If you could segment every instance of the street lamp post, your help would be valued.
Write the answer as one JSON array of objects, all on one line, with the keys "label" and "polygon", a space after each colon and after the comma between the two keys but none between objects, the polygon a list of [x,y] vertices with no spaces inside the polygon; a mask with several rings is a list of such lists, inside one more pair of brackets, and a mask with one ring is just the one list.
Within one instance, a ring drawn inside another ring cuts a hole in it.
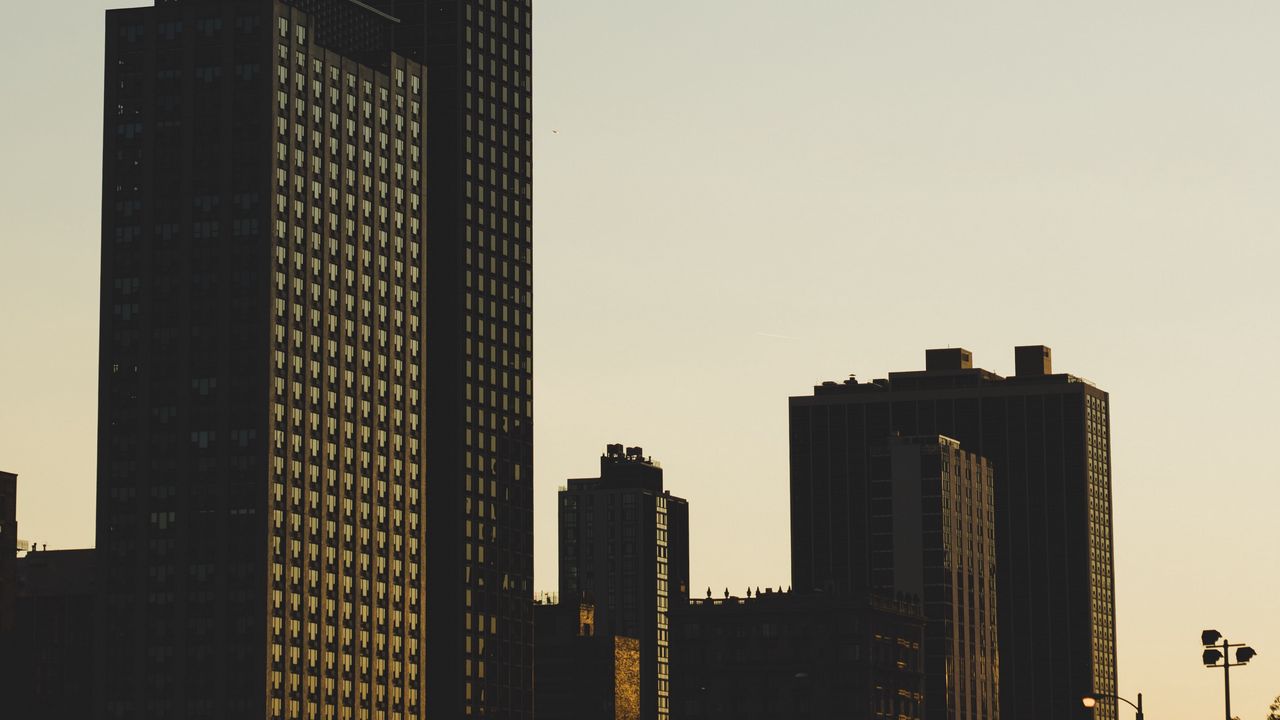
[{"label": "street lamp post", "polygon": [[1136,709],[1136,720],[1144,720],[1143,707],[1143,698],[1141,692],[1137,696],[1137,704],[1117,695],[1103,694],[1093,694],[1085,695],[1082,699],[1082,703],[1085,708],[1092,709],[1096,707],[1100,698],[1109,698],[1125,702]]},{"label": "street lamp post", "polygon": [[[1205,666],[1211,668],[1222,667],[1224,672],[1225,714],[1226,720],[1232,720],[1231,714],[1229,672],[1230,667],[1235,667],[1246,665],[1251,659],[1257,655],[1256,651],[1244,644],[1232,644],[1216,630],[1204,630],[1201,637],[1202,645],[1206,648],[1202,655],[1202,661]],[[1229,654],[1230,648],[1236,648],[1235,658],[1237,662],[1231,663]],[[1220,638],[1222,645],[1217,645]],[[1221,660],[1221,665],[1217,664]]]}]

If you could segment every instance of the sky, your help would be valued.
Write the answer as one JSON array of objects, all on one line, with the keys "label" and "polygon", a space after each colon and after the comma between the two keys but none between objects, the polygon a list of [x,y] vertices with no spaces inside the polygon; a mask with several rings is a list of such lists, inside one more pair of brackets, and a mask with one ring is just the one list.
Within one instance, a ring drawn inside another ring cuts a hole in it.
[{"label": "sky", "polygon": [[[1012,374],[1014,345],[1049,344],[1057,369],[1086,377],[1111,393],[1120,689],[1127,698],[1142,692],[1151,718],[1222,717],[1222,677],[1199,666],[1199,631],[1213,627],[1261,654],[1232,676],[1233,710],[1244,720],[1262,720],[1280,685],[1280,470],[1274,451],[1280,426],[1280,286],[1274,276],[1280,263],[1280,4],[1173,0],[927,3],[914,0],[591,0],[535,0],[535,435],[537,587],[555,589],[555,494],[566,478],[593,476],[606,443],[638,444],[664,465],[668,489],[691,502],[693,589],[789,584],[786,401],[822,381],[921,368],[927,347],[964,346],[988,370]],[[20,535],[55,549],[93,543],[103,9],[119,1],[6,4],[0,32],[10,71],[0,76],[4,168],[0,173],[0,468],[20,474]]]}]

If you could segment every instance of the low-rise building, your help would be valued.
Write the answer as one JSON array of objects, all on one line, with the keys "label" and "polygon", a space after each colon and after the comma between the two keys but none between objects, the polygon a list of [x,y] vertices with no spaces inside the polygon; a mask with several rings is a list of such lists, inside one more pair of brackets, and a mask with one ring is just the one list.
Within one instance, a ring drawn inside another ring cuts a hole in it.
[{"label": "low-rise building", "polygon": [[16,606],[11,648],[12,666],[8,680],[11,689],[5,702],[12,712],[4,717],[50,720],[80,720],[93,716],[89,681],[92,677],[95,633],[95,551],[90,549],[53,551],[32,551],[16,561]]},{"label": "low-rise building", "polygon": [[534,613],[535,625],[535,717],[539,720],[587,720],[596,718],[614,720],[640,720],[640,651],[638,638],[598,633],[595,605],[590,599],[580,596],[576,601],[536,605]]},{"label": "low-rise building", "polygon": [[673,609],[672,676],[674,720],[748,720],[752,718],[788,718],[792,720],[920,720],[923,716],[924,687],[922,646],[925,620],[919,605],[874,594],[795,593],[766,589],[744,598],[735,596],[691,600],[687,606]]}]

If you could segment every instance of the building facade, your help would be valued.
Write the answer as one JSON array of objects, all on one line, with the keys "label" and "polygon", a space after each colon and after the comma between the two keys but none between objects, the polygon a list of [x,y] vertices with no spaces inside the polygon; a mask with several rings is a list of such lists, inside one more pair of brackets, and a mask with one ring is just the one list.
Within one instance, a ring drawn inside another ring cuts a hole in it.
[{"label": "building facade", "polygon": [[[405,718],[431,715],[526,718],[532,711],[530,378],[527,163],[492,149],[528,125],[527,17],[485,2],[356,2],[349,0],[190,0],[108,13],[104,147],[98,531],[103,587],[100,613],[112,619],[97,650],[99,717],[232,717]],[[479,103],[481,85],[523,114]],[[425,62],[440,64],[429,75],[454,90],[433,97]],[[525,68],[524,82],[490,58]],[[430,134],[436,120],[459,135]],[[485,139],[462,141],[463,128]],[[527,203],[513,208],[517,187]]]},{"label": "building facade", "polygon": [[797,720],[921,720],[926,717],[922,647],[925,621],[919,605],[871,593],[856,594],[798,593],[766,590],[753,596],[697,599],[673,612],[673,719],[678,720],[730,720],[786,718]]},{"label": "building facade", "polygon": [[598,632],[594,602],[582,596],[568,602],[544,603],[535,606],[535,715],[540,720],[580,720],[588,718],[600,718],[608,720],[640,720],[640,651],[638,638],[609,635]]},{"label": "building facade", "polygon": [[598,633],[635,638],[639,641],[640,679],[640,719],[647,720],[670,718],[670,611],[688,601],[689,557],[688,503],[663,488],[663,470],[637,447],[625,448],[620,444],[608,446],[600,461],[600,478],[571,479],[559,495],[559,597],[590,596],[594,601]]},{"label": "building facade", "polygon": [[[16,513],[17,474],[0,471],[0,640],[6,637],[13,627],[16,574],[16,555],[18,548]],[[0,669],[4,668],[5,653],[0,649]]]},{"label": "building facade", "polygon": [[13,639],[16,590],[16,560],[19,549],[17,534],[16,508],[17,474],[0,471],[0,693],[10,696],[13,692],[13,666],[19,660],[13,649],[14,643]]},{"label": "building facade", "polygon": [[925,720],[996,720],[1000,717],[998,696],[1000,664],[998,652],[993,473],[985,459],[964,451],[957,441],[942,436],[893,437],[872,446],[869,468],[870,534],[868,545],[872,586],[910,597],[922,604],[926,620],[924,651],[926,694]]},{"label": "building facade", "polygon": [[17,561],[16,622],[3,651],[13,659],[4,681],[7,686],[3,703],[8,717],[48,720],[81,720],[92,716],[92,694],[84,691],[85,681],[93,675],[93,651],[97,628],[95,617],[95,550],[30,551]]},{"label": "building facade", "polygon": [[[1052,372],[1050,350],[1042,345],[1016,348],[1016,375],[1007,378],[972,366],[972,355],[961,348],[926,352],[926,370],[890,373],[886,379],[824,383],[811,395],[790,399],[790,439],[793,582],[797,588],[854,587],[870,583],[870,563],[857,545],[870,523],[870,447],[893,435],[945,435],[958,441],[965,450],[988,459],[994,474],[995,535],[1000,673],[1000,709],[1004,717],[1070,718],[1083,693],[1115,694],[1116,679],[1109,405],[1108,394],[1080,377]],[[1099,708],[1099,717],[1114,720],[1115,708]]]},{"label": "building facade", "polygon": [[447,377],[447,381],[427,382],[428,522],[434,529],[428,549],[428,601],[437,612],[427,613],[427,634],[436,660],[428,677],[428,709],[437,717],[489,716],[516,719],[530,717],[532,705],[533,626],[531,598],[533,594],[532,183],[532,0],[381,0],[400,19],[396,32],[396,51],[428,67],[427,112],[427,221],[426,359],[433,378]]}]

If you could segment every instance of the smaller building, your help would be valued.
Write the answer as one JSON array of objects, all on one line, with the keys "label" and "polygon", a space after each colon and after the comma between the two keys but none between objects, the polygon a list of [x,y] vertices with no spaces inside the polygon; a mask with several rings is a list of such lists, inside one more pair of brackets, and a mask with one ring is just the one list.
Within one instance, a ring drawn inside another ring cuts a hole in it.
[{"label": "smaller building", "polygon": [[732,596],[720,599],[691,600],[687,606],[673,610],[672,670],[673,718],[677,720],[735,720],[787,718],[791,720],[921,720],[924,702],[923,653],[924,616],[918,605],[875,594],[792,593],[766,589],[746,598]]},{"label": "smaller building", "polygon": [[93,676],[95,551],[83,550],[32,551],[17,560],[15,625],[11,635],[12,669],[8,681],[11,689],[6,702],[17,710],[7,717],[53,720],[79,720],[93,716],[88,682]]},{"label": "smaller building", "polygon": [[605,635],[637,638],[639,642],[641,716],[646,720],[670,719],[669,612],[687,601],[689,570],[689,510],[687,501],[664,488],[663,468],[640,448],[611,443],[600,458],[600,477],[569,480],[559,495],[559,591],[561,597],[589,597],[594,599],[596,628]]},{"label": "smaller building", "polygon": [[539,720],[640,720],[640,656],[639,639],[598,633],[593,602],[581,595],[577,601],[535,605],[535,717]]}]

